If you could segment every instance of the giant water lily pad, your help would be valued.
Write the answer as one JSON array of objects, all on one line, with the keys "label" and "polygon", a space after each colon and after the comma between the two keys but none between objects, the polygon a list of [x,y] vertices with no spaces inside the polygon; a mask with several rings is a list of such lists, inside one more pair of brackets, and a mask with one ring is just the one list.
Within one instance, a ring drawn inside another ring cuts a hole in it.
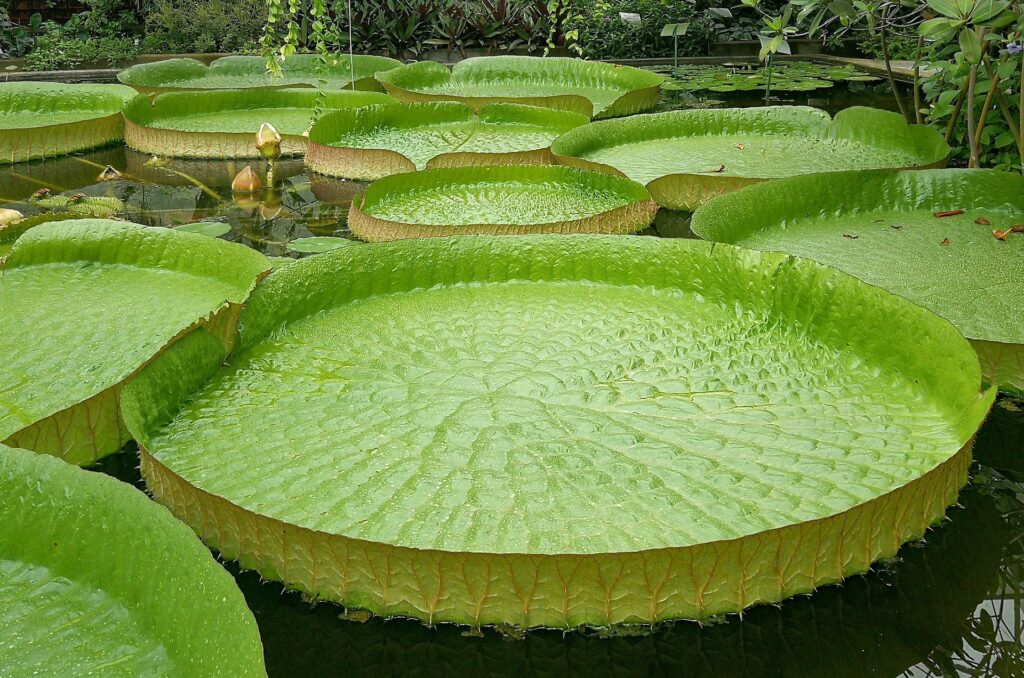
[{"label": "giant water lily pad", "polygon": [[128,438],[116,408],[124,384],[139,368],[190,327],[202,323],[230,343],[240,305],[261,275],[271,267],[264,256],[245,247],[201,235],[103,220],[82,219],[41,224],[30,229],[16,242],[0,274],[0,320],[3,339],[0,348],[0,439],[8,444],[60,456],[71,462],[85,464],[120,448]]},{"label": "giant water lily pad", "polygon": [[151,492],[224,554],[304,592],[382,614],[473,624],[569,627],[715,615],[803,593],[866,569],[941,518],[967,478],[972,438],[995,396],[982,390],[978,358],[952,325],[906,300],[814,262],[697,241],[588,236],[448,238],[351,247],[289,264],[262,281],[242,313],[240,348],[222,369],[223,347],[203,331],[195,332],[146,368],[124,393],[125,420],[142,446],[142,471]]},{"label": "giant water lily pad", "polygon": [[899,114],[865,107],[845,108],[832,120],[824,111],[799,105],[738,109],[685,110],[593,123],[566,133],[551,146],[559,163],[625,175],[646,185],[661,206],[691,211],[713,197],[759,182],[796,175],[855,169],[886,169],[943,166],[950,149],[936,130],[922,125],[907,125]]},{"label": "giant water lily pad", "polygon": [[0,164],[55,157],[120,141],[123,137],[122,105],[135,94],[130,88],[119,85],[75,85],[55,83],[26,83],[0,83]]},{"label": "giant water lily pad", "polygon": [[102,474],[85,471],[48,457],[0,445],[0,629],[0,674],[7,676],[266,676],[257,625],[235,583],[188,528],[138,490]]},{"label": "giant water lily pad", "polygon": [[[1024,299],[1016,289],[1024,278],[1024,233],[1003,233],[1024,222],[1024,177],[994,171],[937,170],[916,172],[864,172],[794,178],[768,186],[759,186],[711,201],[694,215],[691,229],[702,237],[761,250],[779,250],[825,263],[905,297],[947,318],[976,346],[987,378],[994,383],[1024,391]],[[995,237],[993,230],[1005,236],[1005,241]]]},{"label": "giant water lily pad", "polygon": [[347,91],[319,92],[307,89],[281,89],[202,92],[176,92],[160,95],[152,103],[148,96],[139,95],[126,106],[124,113],[126,119],[125,140],[131,148],[147,154],[180,157],[216,158],[259,157],[260,153],[255,143],[255,135],[263,123],[270,123],[282,136],[281,151],[284,156],[300,155],[304,153],[307,141],[306,135],[312,123],[317,102],[326,110],[394,102],[389,96],[378,92]]},{"label": "giant water lily pad", "polygon": [[554,162],[550,149],[551,142],[561,134],[588,122],[589,117],[571,112],[513,104],[490,104],[482,107],[478,115],[467,105],[455,102],[437,102],[343,110],[323,116],[310,131],[310,147],[306,161],[308,167],[323,174],[353,179],[372,180],[388,175],[433,167],[506,164],[550,164]]},{"label": "giant water lily pad", "polygon": [[834,82],[867,82],[880,80],[880,78],[866,73],[849,64],[818,63],[805,61],[788,61],[774,63],[770,70],[757,61],[743,63],[721,64],[688,64],[672,73],[672,79],[663,84],[663,89],[690,91],[709,91],[721,93],[766,90],[770,87],[771,91],[797,92],[831,88]]},{"label": "giant water lily pad", "polygon": [[282,61],[280,77],[268,72],[266,59],[258,56],[230,56],[216,59],[208,66],[198,60],[187,58],[177,58],[136,65],[120,72],[117,77],[121,82],[147,94],[177,91],[246,89],[266,89],[286,87],[325,87],[329,89],[347,89],[380,90],[374,78],[375,73],[401,66],[401,62],[387,57],[356,55],[351,63],[347,55],[331,55],[329,64],[323,65],[316,55],[293,55]]},{"label": "giant water lily pad", "polygon": [[437,236],[473,234],[586,233],[634,233],[650,225],[658,208],[644,187],[625,178],[564,167],[527,165],[523,166],[458,167],[389,176],[372,183],[361,196],[353,197],[348,218],[349,230],[363,240],[378,241]]},{"label": "giant water lily pad", "polygon": [[656,107],[663,75],[631,67],[559,57],[500,56],[471,58],[458,62],[451,71],[444,65],[430,61],[418,62],[377,74],[377,78],[389,93],[402,101],[413,102],[448,100],[460,101],[478,109],[487,104],[502,102],[541,106],[571,111],[593,117],[612,117],[632,114]]}]

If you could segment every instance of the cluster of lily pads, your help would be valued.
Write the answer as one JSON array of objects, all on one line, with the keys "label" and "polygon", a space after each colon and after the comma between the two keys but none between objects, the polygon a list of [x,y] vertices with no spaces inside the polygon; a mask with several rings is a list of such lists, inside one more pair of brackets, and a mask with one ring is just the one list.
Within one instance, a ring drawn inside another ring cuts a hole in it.
[{"label": "cluster of lily pads", "polygon": [[[0,233],[8,248],[0,274],[0,518],[0,672],[56,674],[122,669],[131,674],[259,675],[265,672],[256,624],[234,583],[192,532],[227,558],[310,596],[381,615],[460,624],[571,628],[706,618],[807,592],[866,570],[941,519],[967,479],[972,440],[999,390],[1024,390],[1024,325],[1014,281],[1024,278],[1024,177],[991,171],[941,169],[950,150],[938,132],[884,111],[852,107],[834,117],[804,106],[652,113],[664,77],[636,69],[571,59],[512,57],[471,59],[456,65],[385,63],[375,57],[287,62],[276,78],[253,59],[233,57],[208,66],[182,59],[131,68],[120,85],[0,85],[0,155],[13,162],[68,153],[118,140],[154,156],[251,158],[235,181],[238,192],[266,191],[282,158],[302,155],[310,172],[373,182],[350,204],[349,227],[365,244],[306,243],[308,251],[331,250],[280,267],[208,223],[168,229],[94,218],[13,220]],[[136,441],[143,475],[155,503],[125,484],[75,468],[116,452]],[[625,236],[647,228],[659,207],[693,210],[694,241]]]},{"label": "cluster of lily pads", "polygon": [[690,92],[707,91],[722,93],[772,90],[782,92],[806,92],[834,87],[834,83],[865,82],[880,81],[879,77],[861,71],[849,64],[830,64],[807,61],[782,61],[772,65],[770,69],[756,62],[687,65],[675,69],[671,67],[651,67],[654,71],[668,74],[672,76],[661,85],[664,90],[677,90]]}]

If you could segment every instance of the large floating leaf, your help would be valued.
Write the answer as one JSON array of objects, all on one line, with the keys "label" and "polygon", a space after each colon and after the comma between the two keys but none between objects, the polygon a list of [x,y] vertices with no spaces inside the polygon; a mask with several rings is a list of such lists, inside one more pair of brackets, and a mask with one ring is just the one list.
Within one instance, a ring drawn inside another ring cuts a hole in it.
[{"label": "large floating leaf", "polygon": [[[366,90],[380,90],[374,77],[376,73],[401,66],[401,62],[387,57],[356,55],[351,63],[347,55],[331,55],[332,63],[323,66],[317,55],[293,55],[283,61],[280,78],[268,73],[266,59],[258,56],[232,56],[216,59],[208,66],[195,59],[177,58],[133,66],[117,74],[119,81],[144,93],[153,93],[177,91],[242,89],[261,89],[302,86],[335,89],[350,88]],[[355,75],[354,88],[351,75],[353,65]]]},{"label": "large floating leaf", "polygon": [[858,106],[840,111],[832,121],[826,112],[807,107],[781,106],[756,108],[685,110],[589,124],[561,136],[551,147],[557,159],[565,164],[625,175],[646,185],[662,207],[691,210],[714,197],[757,182],[803,174],[854,169],[880,169],[943,166],[949,149],[938,132],[928,126],[906,124],[900,114]]},{"label": "large floating leaf", "polygon": [[0,629],[0,674],[7,676],[265,676],[261,643],[255,621],[235,583],[188,528],[138,490],[102,474],[84,471],[52,458],[0,445]]},{"label": "large floating leaf", "polygon": [[300,155],[304,152],[317,101],[327,110],[395,102],[384,93],[346,90],[320,93],[307,89],[280,89],[197,92],[175,92],[158,96],[153,103],[147,95],[139,95],[126,106],[124,113],[126,120],[125,138],[130,147],[143,153],[176,157],[216,158],[259,157],[259,152],[255,144],[255,134],[263,123],[271,123],[282,136],[282,155]]},{"label": "large floating leaf", "polygon": [[588,117],[570,112],[511,104],[490,104],[482,107],[477,116],[468,105],[455,102],[438,102],[374,107],[334,112],[319,119],[310,132],[310,147],[306,160],[307,167],[323,174],[353,179],[374,180],[388,175],[432,167],[505,164],[552,164],[550,144],[559,135],[589,121]]},{"label": "large floating leaf", "polygon": [[[772,91],[808,91],[831,88],[834,82],[877,81],[881,78],[866,73],[849,64],[831,64],[800,61],[776,62],[769,70],[757,61],[741,63],[701,65],[697,64],[688,64],[671,73],[673,78],[662,85],[663,89],[693,91],[728,92],[766,90],[769,86]],[[672,72],[672,67],[653,67],[658,71]]]},{"label": "large floating leaf", "polygon": [[966,479],[971,439],[991,404],[974,352],[951,324],[901,298],[811,261],[694,241],[589,236],[448,238],[352,247],[289,264],[261,282],[243,312],[241,348],[222,370],[223,346],[204,332],[195,332],[147,367],[125,390],[125,421],[143,446],[142,470],[151,492],[225,555],[302,591],[386,615],[408,615],[431,621],[562,627],[709,616],[808,591],[869,567],[940,519]]},{"label": "large floating leaf", "polygon": [[521,166],[459,167],[388,176],[371,184],[362,195],[352,199],[347,223],[353,234],[364,240],[377,241],[437,236],[475,234],[579,233],[633,233],[649,226],[658,208],[644,187],[625,178],[563,167],[527,165]]},{"label": "large floating leaf", "polygon": [[0,274],[0,365],[0,439],[11,445],[57,455],[81,465],[120,448],[127,438],[116,407],[125,381],[180,334],[198,323],[208,326],[230,343],[240,304],[270,264],[263,255],[245,247],[201,235],[102,220],[86,219],[43,224],[30,229],[17,241]]},{"label": "large floating leaf", "polygon": [[541,106],[571,111],[593,117],[614,117],[648,110],[656,106],[664,76],[640,69],[572,58],[512,56],[470,58],[457,63],[451,71],[444,65],[430,61],[419,62],[377,74],[377,78],[389,93],[402,101],[413,102],[447,100],[461,101],[478,109],[489,103],[505,102]]},{"label": "large floating leaf", "polygon": [[119,85],[76,85],[52,83],[0,83],[0,164],[55,157],[120,141],[123,137],[122,105],[135,94],[130,88]]},{"label": "large floating leaf", "polygon": [[712,201],[695,213],[691,229],[702,237],[761,250],[778,250],[826,263],[911,300],[950,320],[977,347],[988,380],[1024,391],[1024,298],[1017,289],[1024,276],[1024,233],[1009,233],[1004,242],[992,234],[1024,223],[1024,177],[992,171],[934,170],[910,172],[856,172],[796,178],[747,190]]}]

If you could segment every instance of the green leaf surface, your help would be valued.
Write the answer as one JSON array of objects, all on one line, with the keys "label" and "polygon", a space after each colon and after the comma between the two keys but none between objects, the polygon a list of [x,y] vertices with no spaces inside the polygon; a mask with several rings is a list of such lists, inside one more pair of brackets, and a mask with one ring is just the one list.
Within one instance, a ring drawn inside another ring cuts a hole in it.
[{"label": "green leaf surface", "polygon": [[[720,92],[749,91],[766,88],[769,78],[768,69],[756,63],[700,65],[689,64],[680,68],[671,79],[662,84],[662,88],[689,91],[700,91],[704,90]],[[810,91],[832,87],[834,82],[863,81],[877,81],[879,77],[867,74],[851,65],[839,65],[797,61],[788,61],[772,65],[770,76],[772,91]]]},{"label": "green leaf surface", "polygon": [[[300,238],[291,241],[286,245],[286,249],[291,252],[315,254],[326,252],[345,247],[351,246],[357,244],[357,242],[347,238],[324,236],[315,236]],[[294,260],[289,260],[289,263]]]},{"label": "green leaf surface", "polygon": [[623,174],[646,185],[661,205],[678,209],[694,209],[711,197],[755,182],[803,174],[854,169],[901,168],[944,164],[949,149],[938,132],[923,125],[907,125],[899,114],[859,106],[842,110],[833,120],[822,110],[797,106],[773,107],[675,111],[592,123],[566,133],[554,142],[551,149],[560,163]]},{"label": "green leaf surface", "polygon": [[138,490],[99,473],[84,471],[53,458],[0,445],[0,629],[0,674],[11,676],[265,676],[261,643],[255,621],[235,583],[188,528]]},{"label": "green leaf surface", "polygon": [[0,83],[0,164],[66,155],[73,152],[105,145],[123,139],[123,124],[120,114],[123,104],[135,94],[130,88],[119,85],[102,85],[20,82],[16,83]]},{"label": "green leaf surface", "polygon": [[209,222],[203,221],[184,224],[175,227],[176,231],[202,234],[210,237],[219,238],[231,232],[232,228],[229,224],[218,222]]},{"label": "green leaf surface", "polygon": [[0,440],[83,464],[120,448],[126,438],[117,411],[117,399],[122,383],[184,331],[200,322],[212,325],[245,299],[258,277],[271,267],[264,256],[248,248],[201,235],[103,220],[84,219],[43,224],[30,229],[17,241],[0,274],[0,316],[4,339],[0,346]]},{"label": "green leaf surface", "polygon": [[353,200],[349,216],[349,227],[358,237],[369,240],[387,240],[405,237],[480,233],[575,232],[635,232],[647,226],[653,219],[656,207],[645,188],[625,178],[564,167],[529,165],[522,166],[460,167],[389,176],[372,183],[362,195]]},{"label": "green leaf surface", "polygon": [[[702,238],[763,250],[777,250],[822,262],[900,295],[948,319],[969,339],[997,344],[984,347],[983,359],[988,373],[1001,375],[995,381],[1024,389],[1024,297],[1014,291],[1024,276],[1024,234],[1009,234],[1005,242],[994,237],[992,229],[1005,230],[1024,221],[1024,177],[989,170],[932,170],[911,172],[870,172],[801,177],[749,189],[714,200],[696,212],[690,228]],[[936,218],[935,213],[960,210],[964,213]]]},{"label": "green leaf surface", "polygon": [[665,76],[640,69],[572,58],[550,57],[501,56],[472,58],[461,61],[450,71],[439,63],[427,61],[411,64],[389,71],[377,74],[377,78],[391,94],[404,101],[456,100],[478,108],[489,103],[505,102],[530,104],[562,109],[597,117],[611,117],[649,110],[657,104],[659,87]]},{"label": "green leaf surface", "polygon": [[938,519],[966,479],[970,441],[992,401],[970,346],[949,323],[905,300],[811,261],[694,241],[588,236],[528,238],[455,238],[347,248],[290,264],[261,282],[242,314],[242,346],[222,371],[219,345],[198,332],[152,363],[125,391],[126,421],[144,449],[142,469],[151,491],[227,555],[306,592],[384,614],[412,615],[430,621],[566,626],[711,615],[807,591],[868,567]]},{"label": "green leaf surface", "polygon": [[331,55],[332,63],[321,65],[318,55],[291,55],[281,65],[282,77],[275,77],[268,72],[266,59],[259,56],[230,56],[216,59],[208,66],[195,59],[177,58],[132,66],[118,74],[119,81],[145,93],[200,90],[259,89],[300,86],[333,89],[349,88],[353,82],[351,75],[354,64],[355,89],[379,89],[373,78],[376,73],[399,67],[401,62],[385,57],[356,55],[352,65],[347,55]]},{"label": "green leaf surface", "polygon": [[304,153],[306,142],[305,136],[311,126],[317,102],[325,111],[378,104],[396,103],[384,93],[346,90],[317,92],[309,89],[276,89],[193,92],[175,92],[159,95],[152,103],[149,96],[139,95],[125,106],[124,114],[127,121],[126,142],[133,149],[149,154],[176,157],[258,157],[259,153],[255,145],[255,134],[263,123],[270,123],[282,136],[282,155],[296,155]]},{"label": "green leaf surface", "polygon": [[375,179],[400,171],[409,171],[439,164],[519,164],[529,161],[540,162],[552,160],[548,150],[552,141],[564,132],[589,122],[586,116],[564,111],[513,104],[492,104],[482,107],[478,115],[467,105],[455,102],[438,102],[371,107],[334,112],[321,118],[310,132],[310,141],[316,145],[310,152],[308,163],[311,169],[327,175],[361,179]]}]

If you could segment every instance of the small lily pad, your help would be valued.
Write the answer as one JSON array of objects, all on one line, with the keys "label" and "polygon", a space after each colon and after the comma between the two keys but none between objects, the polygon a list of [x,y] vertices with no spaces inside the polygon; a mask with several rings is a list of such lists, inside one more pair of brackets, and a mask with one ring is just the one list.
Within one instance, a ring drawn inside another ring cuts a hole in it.
[{"label": "small lily pad", "polygon": [[219,238],[231,232],[231,226],[227,224],[218,222],[196,222],[179,225],[174,230],[201,234],[216,238]]},{"label": "small lily pad", "polygon": [[346,238],[327,236],[315,236],[311,237],[299,238],[290,242],[286,245],[286,249],[291,252],[316,254],[342,248],[356,244],[356,242]]}]

